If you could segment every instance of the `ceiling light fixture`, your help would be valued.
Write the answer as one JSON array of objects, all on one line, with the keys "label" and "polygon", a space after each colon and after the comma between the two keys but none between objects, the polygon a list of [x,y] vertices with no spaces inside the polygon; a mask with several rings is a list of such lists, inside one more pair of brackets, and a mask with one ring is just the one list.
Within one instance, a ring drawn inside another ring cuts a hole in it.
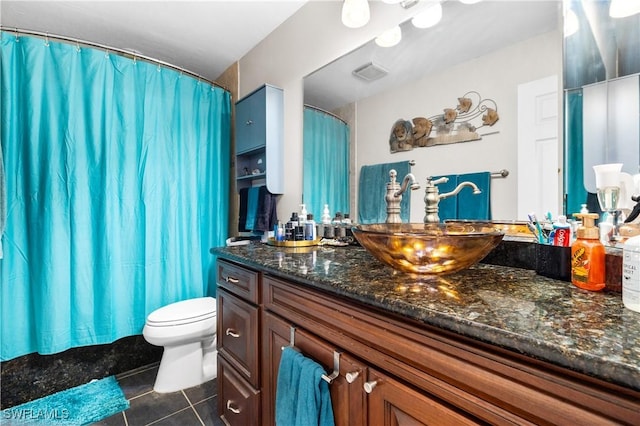
[{"label": "ceiling light fixture", "polygon": [[376,37],[375,42],[378,46],[383,47],[391,47],[396,45],[400,42],[402,38],[402,34],[401,29],[399,25],[398,25],[382,33],[380,36]]},{"label": "ceiling light fixture", "polygon": [[564,25],[564,36],[565,38],[570,36],[577,32],[579,28],[579,23],[576,13],[571,9],[567,9],[565,16]]},{"label": "ceiling light fixture", "polygon": [[369,5],[367,0],[344,0],[342,11],[342,23],[349,28],[359,28],[367,24],[370,18],[370,12]]},{"label": "ceiling light fixture", "polygon": [[640,0],[611,0],[609,12],[610,17],[617,18],[622,18],[631,16],[640,13]]},{"label": "ceiling light fixture", "polygon": [[441,3],[437,2],[429,6],[428,8],[414,16],[411,21],[415,27],[424,29],[432,27],[439,23],[442,18],[443,11]]},{"label": "ceiling light fixture", "polygon": [[468,4],[474,4],[479,2],[483,0],[458,0],[461,2],[459,3]]}]

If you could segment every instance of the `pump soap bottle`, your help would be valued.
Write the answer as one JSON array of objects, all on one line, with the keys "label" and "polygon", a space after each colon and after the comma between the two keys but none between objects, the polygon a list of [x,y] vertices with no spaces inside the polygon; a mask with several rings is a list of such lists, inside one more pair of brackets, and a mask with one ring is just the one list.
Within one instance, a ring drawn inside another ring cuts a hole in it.
[{"label": "pump soap bottle", "polygon": [[577,238],[571,247],[571,280],[574,285],[580,288],[592,291],[597,291],[602,290],[605,286],[605,249],[599,238],[599,230],[595,225],[595,220],[599,218],[599,215],[594,213],[578,213],[573,215],[582,220],[582,225],[577,228]]}]

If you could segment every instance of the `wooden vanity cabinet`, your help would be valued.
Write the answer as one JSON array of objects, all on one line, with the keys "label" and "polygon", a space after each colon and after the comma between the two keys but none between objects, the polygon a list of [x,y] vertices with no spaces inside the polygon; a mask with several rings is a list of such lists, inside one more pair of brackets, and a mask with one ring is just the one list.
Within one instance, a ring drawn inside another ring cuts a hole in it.
[{"label": "wooden vanity cabinet", "polygon": [[217,337],[218,359],[218,412],[227,424],[242,426],[253,424],[259,425],[261,408],[260,355],[260,289],[261,273],[218,259],[217,268]]},{"label": "wooden vanity cabinet", "polygon": [[[310,339],[321,339],[327,347],[343,350],[343,356],[356,360],[353,364],[367,374],[367,382],[376,384],[364,401],[367,415],[361,420],[368,424],[481,424],[504,425],[640,425],[640,393],[545,362],[434,327],[419,323],[308,287],[264,274],[262,283],[263,319],[263,408],[265,424],[270,424],[273,415],[269,410],[274,400],[274,385],[281,346],[289,343],[289,325],[294,324]],[[320,351],[314,352],[315,345],[304,350],[329,368],[331,361]],[[349,410],[360,411],[360,403],[351,405],[351,400],[358,400],[355,389],[348,398]],[[344,407],[338,403],[338,412]]]}]

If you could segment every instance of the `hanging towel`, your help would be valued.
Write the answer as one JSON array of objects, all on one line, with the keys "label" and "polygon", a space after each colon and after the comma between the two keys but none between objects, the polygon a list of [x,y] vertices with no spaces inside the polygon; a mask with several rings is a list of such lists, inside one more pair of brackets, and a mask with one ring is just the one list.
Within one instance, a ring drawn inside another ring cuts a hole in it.
[{"label": "hanging towel", "polygon": [[[448,219],[457,219],[457,211],[458,201],[456,196],[452,196],[440,200],[438,206],[438,215],[441,222]],[[454,190],[457,185],[457,175],[444,175],[442,176],[436,176],[432,178],[435,180],[444,177],[449,178],[448,182],[437,184],[439,194],[447,193]]]},{"label": "hanging towel", "polygon": [[238,232],[245,232],[249,230],[246,227],[248,198],[249,188],[241,188],[239,191],[239,209]]},{"label": "hanging towel", "polygon": [[273,230],[274,226],[277,222],[277,196],[269,192],[266,186],[262,186],[259,188],[258,201],[255,224],[252,231],[260,231],[264,232]]},{"label": "hanging towel", "polygon": [[481,191],[481,194],[473,194],[473,191],[467,187],[463,188],[457,197],[457,218],[468,220],[491,220],[490,190],[491,186],[491,176],[490,172],[480,172],[476,173],[461,174],[457,176],[457,184],[467,181],[476,184]]},{"label": "hanging towel", "polygon": [[318,363],[306,357],[291,347],[285,347],[282,353],[277,380],[275,413],[277,426],[305,426],[309,425],[334,426],[333,412],[328,384],[321,378],[325,371]]},{"label": "hanging towel", "polygon": [[[411,167],[408,161],[388,163],[361,166],[358,189],[358,222],[363,224],[374,223],[384,223],[386,220],[386,204],[385,200],[386,190],[386,185],[389,181],[389,171],[394,168],[397,173],[397,181],[401,184],[405,176],[411,172]],[[410,207],[411,191],[409,188],[402,196],[400,217],[403,222],[409,222],[410,214]]]},{"label": "hanging towel", "polygon": [[247,203],[247,213],[246,217],[245,228],[250,231],[254,230],[257,215],[260,187],[251,187],[248,192]]}]

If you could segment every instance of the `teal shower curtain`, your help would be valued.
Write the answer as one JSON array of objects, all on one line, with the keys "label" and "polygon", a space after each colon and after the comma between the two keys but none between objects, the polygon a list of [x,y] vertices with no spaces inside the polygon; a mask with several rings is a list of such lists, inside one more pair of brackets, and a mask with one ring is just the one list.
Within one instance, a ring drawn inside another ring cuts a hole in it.
[{"label": "teal shower curtain", "polygon": [[565,91],[565,134],[564,138],[565,142],[565,171],[564,176],[566,196],[565,204],[565,212],[569,218],[574,213],[579,212],[583,203],[587,203],[587,192],[584,185],[583,140],[583,112],[582,89]]},{"label": "teal shower curtain", "polygon": [[342,121],[328,114],[310,107],[304,107],[303,136],[303,201],[308,212],[313,213],[315,221],[319,222],[323,210],[324,204],[328,204],[332,214],[337,212],[348,213],[350,196],[349,183],[349,127]]},{"label": "teal shower curtain", "polygon": [[1,137],[6,179],[6,227],[3,239],[4,257],[1,261],[1,360],[7,360],[28,353],[52,354],[71,347],[107,343],[128,335],[141,334],[147,313],[170,302],[208,294],[211,263],[210,247],[223,245],[227,234],[227,216],[231,101],[229,93],[167,68],[125,58],[105,51],[3,32],[1,36]]}]

